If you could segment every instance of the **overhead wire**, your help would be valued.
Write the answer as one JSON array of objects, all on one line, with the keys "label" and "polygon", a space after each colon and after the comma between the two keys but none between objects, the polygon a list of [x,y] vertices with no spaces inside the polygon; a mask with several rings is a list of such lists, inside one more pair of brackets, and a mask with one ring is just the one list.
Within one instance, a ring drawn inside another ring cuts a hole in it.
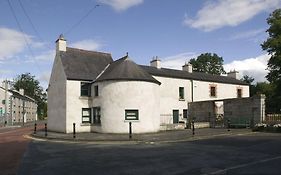
[{"label": "overhead wire", "polygon": [[26,39],[26,34],[24,32],[23,28],[21,26],[21,24],[20,24],[15,12],[11,3],[10,0],[7,0],[11,11],[14,17],[18,27],[21,32],[26,45],[28,49],[31,54],[32,59],[33,59],[36,65],[36,66],[40,72],[40,68],[36,61],[34,54],[29,43],[27,37]]},{"label": "overhead wire", "polygon": [[[31,19],[26,10],[24,6],[21,1],[22,0],[18,0],[19,3],[21,8],[22,8],[23,11],[28,20],[31,25],[31,26],[39,39],[41,40],[41,42],[45,43],[45,42],[39,33]],[[53,49],[51,48],[47,45],[46,45],[49,49]]]},{"label": "overhead wire", "polygon": [[97,4],[92,8],[83,16],[75,23],[63,34],[67,35],[68,34],[75,28],[79,25],[80,25],[82,21],[90,15],[96,8],[100,6],[101,5]]}]

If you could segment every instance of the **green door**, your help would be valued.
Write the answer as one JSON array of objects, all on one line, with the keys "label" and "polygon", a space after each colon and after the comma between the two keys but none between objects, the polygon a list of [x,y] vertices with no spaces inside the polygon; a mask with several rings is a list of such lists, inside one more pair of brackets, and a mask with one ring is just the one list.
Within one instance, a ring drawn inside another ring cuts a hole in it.
[{"label": "green door", "polygon": [[173,122],[174,124],[179,122],[179,110],[173,110]]}]

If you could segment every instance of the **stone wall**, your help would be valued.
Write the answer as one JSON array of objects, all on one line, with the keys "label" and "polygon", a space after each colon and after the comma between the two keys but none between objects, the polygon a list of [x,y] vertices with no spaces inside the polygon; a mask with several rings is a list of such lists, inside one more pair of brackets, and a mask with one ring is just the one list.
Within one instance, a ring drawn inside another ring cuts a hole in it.
[{"label": "stone wall", "polygon": [[189,103],[189,116],[190,120],[194,119],[196,123],[197,122],[209,122],[211,127],[215,127],[219,125],[224,127],[228,118],[233,126],[239,126],[237,125],[246,126],[252,126],[265,120],[265,96],[263,95],[256,96],[245,98],[226,99],[219,101],[223,103],[223,114],[220,112],[218,112],[216,103],[220,102],[215,100],[213,101],[209,101],[195,102]]}]

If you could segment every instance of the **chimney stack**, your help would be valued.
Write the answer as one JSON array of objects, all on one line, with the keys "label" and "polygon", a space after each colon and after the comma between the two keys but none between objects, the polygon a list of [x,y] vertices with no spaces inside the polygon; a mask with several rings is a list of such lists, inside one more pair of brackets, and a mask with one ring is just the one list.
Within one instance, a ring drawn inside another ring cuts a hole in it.
[{"label": "chimney stack", "polygon": [[24,95],[24,89],[19,89],[20,96],[21,95],[25,96]]},{"label": "chimney stack", "polygon": [[59,38],[56,40],[56,52],[63,51],[65,52],[66,50],[66,41],[63,35],[64,34],[60,34]]},{"label": "chimney stack", "polygon": [[189,72],[187,73],[192,73],[193,72],[193,68],[192,64],[188,63],[184,63],[186,64],[182,66],[182,70],[185,71]]},{"label": "chimney stack", "polygon": [[232,71],[231,71],[227,73],[227,77],[238,79],[239,79],[239,72],[234,70]]},{"label": "chimney stack", "polygon": [[156,69],[161,69],[161,60],[156,56],[157,57],[153,57],[151,63],[150,61],[150,66],[153,67],[158,68]]}]

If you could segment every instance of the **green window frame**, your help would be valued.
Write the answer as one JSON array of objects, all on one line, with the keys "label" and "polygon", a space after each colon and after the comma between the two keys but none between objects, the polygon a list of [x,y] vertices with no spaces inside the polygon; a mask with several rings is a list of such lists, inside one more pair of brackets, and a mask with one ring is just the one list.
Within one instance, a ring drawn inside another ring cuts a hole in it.
[{"label": "green window frame", "polygon": [[91,123],[91,108],[82,108],[82,123]]},{"label": "green window frame", "polygon": [[184,87],[179,87],[179,98],[180,100],[184,100],[185,96],[184,98]]},{"label": "green window frame", "polygon": [[139,120],[139,111],[136,109],[126,109],[125,112],[125,120],[130,120],[128,121],[133,120]]},{"label": "green window frame", "polygon": [[81,82],[80,90],[80,94],[81,96],[85,96],[90,97],[91,95],[91,83]]},{"label": "green window frame", "polygon": [[101,111],[100,107],[93,107],[93,124],[101,124]]},{"label": "green window frame", "polygon": [[99,88],[97,84],[95,87],[94,85],[94,95],[95,97],[99,96]]},{"label": "green window frame", "polygon": [[187,118],[188,116],[188,110],[187,109],[183,109],[183,118]]}]

